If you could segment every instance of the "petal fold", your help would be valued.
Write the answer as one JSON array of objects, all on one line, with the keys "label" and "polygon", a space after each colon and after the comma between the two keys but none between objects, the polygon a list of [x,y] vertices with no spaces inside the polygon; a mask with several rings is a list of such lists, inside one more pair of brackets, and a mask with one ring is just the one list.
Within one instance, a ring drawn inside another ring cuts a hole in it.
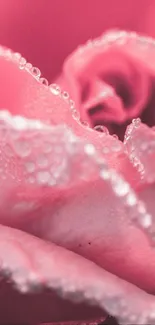
[{"label": "petal fold", "polygon": [[[25,233],[2,226],[0,226],[1,239],[0,244],[1,269],[4,273],[9,271],[11,280],[19,291],[27,293],[37,285],[42,285],[48,288],[65,299],[78,302],[85,302],[89,304],[98,306],[112,315],[117,317],[118,321],[130,324],[147,324],[151,321],[154,321],[154,315],[155,301],[154,297],[148,294],[134,286],[103,270],[93,263],[65,249],[42,241]],[[51,320],[60,319],[60,312],[59,307],[63,309],[61,305],[57,308],[52,308],[53,303],[51,298]],[[21,302],[22,305],[22,297]]]},{"label": "petal fold", "polygon": [[141,178],[141,184],[149,184],[154,183],[155,179],[155,169],[154,165],[155,149],[155,133],[154,128],[150,128],[146,125],[140,122],[140,119],[134,119],[132,123],[128,127],[126,132],[125,137],[124,143],[126,148],[127,153],[129,156],[130,160],[135,167],[138,171]]}]

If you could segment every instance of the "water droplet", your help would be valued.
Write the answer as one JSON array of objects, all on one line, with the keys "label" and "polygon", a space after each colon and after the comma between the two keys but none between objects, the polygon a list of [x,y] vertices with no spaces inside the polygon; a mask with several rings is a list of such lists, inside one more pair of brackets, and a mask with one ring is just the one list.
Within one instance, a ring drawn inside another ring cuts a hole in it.
[{"label": "water droplet", "polygon": [[105,134],[105,135],[109,135],[109,131],[108,130],[105,126],[101,125],[96,125],[94,128],[94,130]]},{"label": "water droplet", "polygon": [[104,154],[108,154],[110,151],[108,147],[106,146],[104,146],[102,150]]},{"label": "water droplet", "polygon": [[42,168],[46,168],[48,165],[48,159],[43,155],[39,157],[37,161],[37,163],[38,167]]},{"label": "water droplet", "polygon": [[80,120],[81,125],[86,128],[89,128],[89,123],[86,121]]},{"label": "water droplet", "polygon": [[31,71],[34,76],[38,78],[41,76],[41,73],[39,69],[35,67],[32,67]]},{"label": "water droplet", "polygon": [[95,153],[95,147],[91,144],[86,144],[84,150],[85,148],[85,152],[89,155],[94,155]]},{"label": "water droplet", "polygon": [[118,140],[119,139],[117,134],[113,134],[113,136],[112,134],[113,138],[117,139]]},{"label": "water droplet", "polygon": [[72,116],[74,120],[75,119],[77,121],[81,120],[80,119],[80,114],[79,113],[75,108],[72,112]]},{"label": "water droplet", "polygon": [[15,150],[17,154],[21,157],[26,157],[30,155],[31,151],[31,150],[30,146],[28,142],[24,140],[17,140],[14,144]]},{"label": "water droplet", "polygon": [[62,97],[66,100],[70,99],[69,98],[69,96],[68,92],[64,91],[62,95]]},{"label": "water droplet", "polygon": [[137,199],[135,195],[131,192],[129,192],[129,194],[127,196],[126,202],[127,200],[127,205],[132,206],[133,206],[137,203]]},{"label": "water droplet", "polygon": [[113,143],[111,147],[112,151],[116,153],[117,152],[121,151],[122,147],[119,141],[115,141],[117,142]]},{"label": "water droplet", "polygon": [[70,99],[69,103],[70,101],[70,106],[71,110],[74,110],[75,108],[75,102],[74,101]]},{"label": "water droplet", "polygon": [[27,122],[24,118],[20,116],[16,116],[14,119],[14,124],[15,128],[19,130],[23,130],[23,129],[27,128]]},{"label": "water droplet", "polygon": [[26,65],[26,59],[22,57],[21,58],[19,62],[19,67],[20,69],[24,69]]},{"label": "water droplet", "polygon": [[137,119],[133,119],[132,122],[132,123],[136,128],[140,126],[141,120],[140,118],[135,118]]},{"label": "water droplet", "polygon": [[50,174],[46,171],[40,171],[42,172],[38,172],[37,175],[37,179],[38,183],[44,185],[48,185],[48,183],[50,179]]},{"label": "water droplet", "polygon": [[31,71],[31,70],[33,67],[31,63],[26,63],[26,67],[25,65],[26,70]]},{"label": "water droplet", "polygon": [[55,186],[56,184],[56,180],[55,179],[51,177],[48,183],[49,186]]},{"label": "water droplet", "polygon": [[112,176],[112,180],[113,188],[116,194],[120,196],[124,196],[128,194],[130,190],[130,188],[129,184],[125,182],[121,179],[119,179],[115,174],[113,175]]},{"label": "water droplet", "polygon": [[10,59],[12,56],[12,54],[11,49],[10,51],[9,49],[5,51],[5,57],[6,59]]},{"label": "water droplet", "polygon": [[41,78],[39,79],[42,84],[47,87],[48,87],[48,80],[44,78]]},{"label": "water droplet", "polygon": [[150,214],[146,213],[142,214],[141,214],[140,218],[139,222],[140,221],[141,226],[145,228],[145,229],[149,228],[152,224],[152,218]]},{"label": "water droplet", "polygon": [[14,53],[13,56],[16,62],[17,60],[19,62],[21,58],[21,54],[19,53]]},{"label": "water droplet", "polygon": [[104,180],[108,180],[110,178],[110,174],[108,170],[106,169],[102,169],[100,172],[100,177]]},{"label": "water droplet", "polygon": [[49,87],[49,88],[52,93],[53,94],[57,96],[60,95],[61,91],[60,87],[56,84],[51,84]]}]

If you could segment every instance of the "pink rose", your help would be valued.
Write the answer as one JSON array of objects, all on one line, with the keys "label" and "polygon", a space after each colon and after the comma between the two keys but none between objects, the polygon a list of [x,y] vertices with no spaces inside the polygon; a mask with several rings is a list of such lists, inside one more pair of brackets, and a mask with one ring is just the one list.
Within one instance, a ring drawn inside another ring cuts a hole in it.
[{"label": "pink rose", "polygon": [[[28,43],[32,50],[25,45],[26,35],[36,35],[29,25],[41,33],[44,26],[39,18],[45,8],[42,1],[31,7],[29,2],[15,1],[2,1],[1,19],[4,35],[1,30],[2,43],[13,48],[14,52],[1,45],[0,50],[0,83],[1,87],[0,104],[0,186],[1,190],[0,209],[0,264],[2,278],[0,288],[0,315],[1,323],[15,323],[64,322],[94,319],[98,323],[104,320],[107,314],[114,316],[120,323],[131,324],[155,324],[154,271],[155,260],[154,247],[154,185],[155,179],[154,156],[155,151],[154,108],[154,62],[155,40],[132,32],[113,30],[77,49],[65,60],[61,75],[59,62],[75,47],[74,33],[68,35],[70,28],[66,31],[66,38],[61,37],[55,20],[51,21],[51,16],[47,8],[59,13],[58,16],[65,20],[62,8],[47,0],[46,15],[42,15],[44,24],[47,20],[52,25],[51,34],[58,33],[56,42],[60,42],[64,52],[52,49],[53,39],[49,51],[58,55],[55,66],[54,54],[50,64],[46,64],[45,54],[36,56],[34,43]],[[109,10],[115,24],[136,30],[153,33],[153,25],[148,25],[147,2],[141,1],[142,15],[137,22],[132,16],[137,17],[139,6],[134,1],[124,5],[124,13],[129,9],[126,15],[116,15],[109,2]],[[17,51],[21,47],[33,59],[38,58],[45,74],[52,79],[57,77],[58,85],[54,82],[50,84],[41,75],[40,71],[25,60]],[[72,9],[80,13],[82,2],[67,2],[67,22]],[[100,31],[100,27],[111,27],[107,17],[104,26],[99,24],[94,36]],[[100,13],[103,3],[98,8],[95,1],[90,10],[93,18],[93,7]],[[15,35],[6,31],[17,23]],[[22,26],[26,26],[23,43],[18,41],[22,39]],[[48,45],[49,30],[47,36],[41,41]],[[87,33],[82,37],[83,29],[79,34],[80,40],[84,40]],[[82,16],[80,26],[84,26],[86,18]],[[62,23],[62,32],[67,30],[66,24]],[[88,6],[82,6],[83,11],[87,14]],[[38,51],[40,36],[36,42]],[[10,26],[5,18],[9,16]],[[91,17],[88,35],[92,25]],[[151,6],[153,12],[153,2],[149,1]],[[70,36],[74,40],[70,44]],[[133,19],[131,25],[129,17]]]}]

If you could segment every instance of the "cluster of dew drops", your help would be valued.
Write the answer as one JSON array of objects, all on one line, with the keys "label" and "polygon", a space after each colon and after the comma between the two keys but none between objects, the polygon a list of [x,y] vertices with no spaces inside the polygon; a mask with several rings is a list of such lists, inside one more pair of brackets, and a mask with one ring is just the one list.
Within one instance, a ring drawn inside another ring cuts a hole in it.
[{"label": "cluster of dew drops", "polygon": [[[33,66],[32,64],[27,62],[25,58],[24,58],[18,53],[13,53],[9,50],[7,50],[7,55],[14,59],[14,60],[18,62],[19,66],[19,68],[23,70],[24,69],[26,70],[34,76],[37,80],[51,91],[53,95],[58,96],[60,96],[63,100],[67,101],[70,107],[71,112],[73,119],[77,121],[82,127],[92,130],[92,129],[87,121],[81,119],[80,114],[75,107],[75,103],[74,102],[66,91],[62,91],[59,85],[55,84],[56,83],[49,84],[47,79],[42,77],[41,76],[41,72],[38,68],[34,67]],[[94,128],[95,131],[100,132],[100,135],[108,135],[109,133],[108,129],[105,126],[101,125],[96,125]],[[117,138],[117,135],[112,135],[116,138]]]},{"label": "cluster of dew drops", "polygon": [[[137,201],[137,199],[127,183],[123,181],[122,183],[118,178],[117,175],[113,174],[104,168],[101,171],[101,175],[104,180],[109,180],[110,178],[115,192],[117,196],[124,197],[124,200],[129,207],[137,206],[137,219],[141,227],[146,230],[149,228],[152,222],[151,217],[147,212],[145,208],[142,203]],[[73,118],[81,125],[86,128],[90,128],[89,124],[85,121],[81,120],[79,112],[76,110],[74,100],[70,99],[69,95],[66,91],[62,91],[60,87],[56,84],[50,84],[49,86],[47,79],[41,77],[41,73],[39,69],[33,66],[29,63],[18,53],[13,53],[10,51],[8,51],[8,58],[14,59],[19,65],[19,69],[26,69],[30,73],[42,84],[49,89],[50,92],[56,96],[59,96],[69,103],[70,108]],[[97,125],[94,129],[98,132],[105,135],[109,134],[107,128],[101,125]],[[140,123],[140,119],[134,119],[132,124],[134,127],[138,127]],[[130,130],[127,135],[130,136]],[[135,212],[134,217],[135,219]],[[116,135],[113,136],[116,137]],[[90,152],[90,146],[89,149]],[[6,56],[6,51],[5,54]]]},{"label": "cluster of dew drops", "polygon": [[[41,77],[41,73],[39,69],[35,67],[30,63],[28,63],[24,57],[22,57],[20,53],[15,53],[10,50],[5,49],[1,47],[0,49],[0,53],[6,57],[4,58],[13,59],[18,64],[20,69],[26,69],[30,73],[41,83],[51,91],[53,95],[59,96],[69,103],[70,108],[73,119],[77,121],[82,127],[92,130],[92,128],[87,121],[81,119],[80,114],[76,109],[74,101],[69,96],[68,92],[61,90],[60,86],[54,83],[49,84],[47,79]],[[114,42],[121,45],[128,40],[132,40],[136,41],[138,40],[145,44],[155,44],[155,40],[149,37],[145,37],[138,34],[134,32],[129,32],[121,30],[110,30],[102,35],[102,36],[99,40],[98,38],[92,41],[90,40],[83,46],[81,46],[77,49],[81,52],[85,49],[90,48],[90,46],[96,47],[110,44]],[[104,135],[108,135],[109,133],[108,129],[103,125],[95,125],[94,130],[100,133],[100,136]],[[134,119],[134,124],[139,123],[139,119]],[[111,135],[118,140],[118,136],[115,134]]]}]

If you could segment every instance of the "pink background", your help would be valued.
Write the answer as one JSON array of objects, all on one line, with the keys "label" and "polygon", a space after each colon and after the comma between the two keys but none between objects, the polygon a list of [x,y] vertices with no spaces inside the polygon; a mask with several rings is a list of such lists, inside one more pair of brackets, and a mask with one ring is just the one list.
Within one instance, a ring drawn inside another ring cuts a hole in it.
[{"label": "pink background", "polygon": [[77,45],[84,42],[89,38],[98,36],[107,28],[117,27],[129,29],[138,31],[152,35],[155,35],[155,25],[154,21],[155,13],[155,0],[0,0],[0,43],[22,53],[31,63],[40,68],[44,76],[50,79],[56,76],[60,70],[64,59]]}]

